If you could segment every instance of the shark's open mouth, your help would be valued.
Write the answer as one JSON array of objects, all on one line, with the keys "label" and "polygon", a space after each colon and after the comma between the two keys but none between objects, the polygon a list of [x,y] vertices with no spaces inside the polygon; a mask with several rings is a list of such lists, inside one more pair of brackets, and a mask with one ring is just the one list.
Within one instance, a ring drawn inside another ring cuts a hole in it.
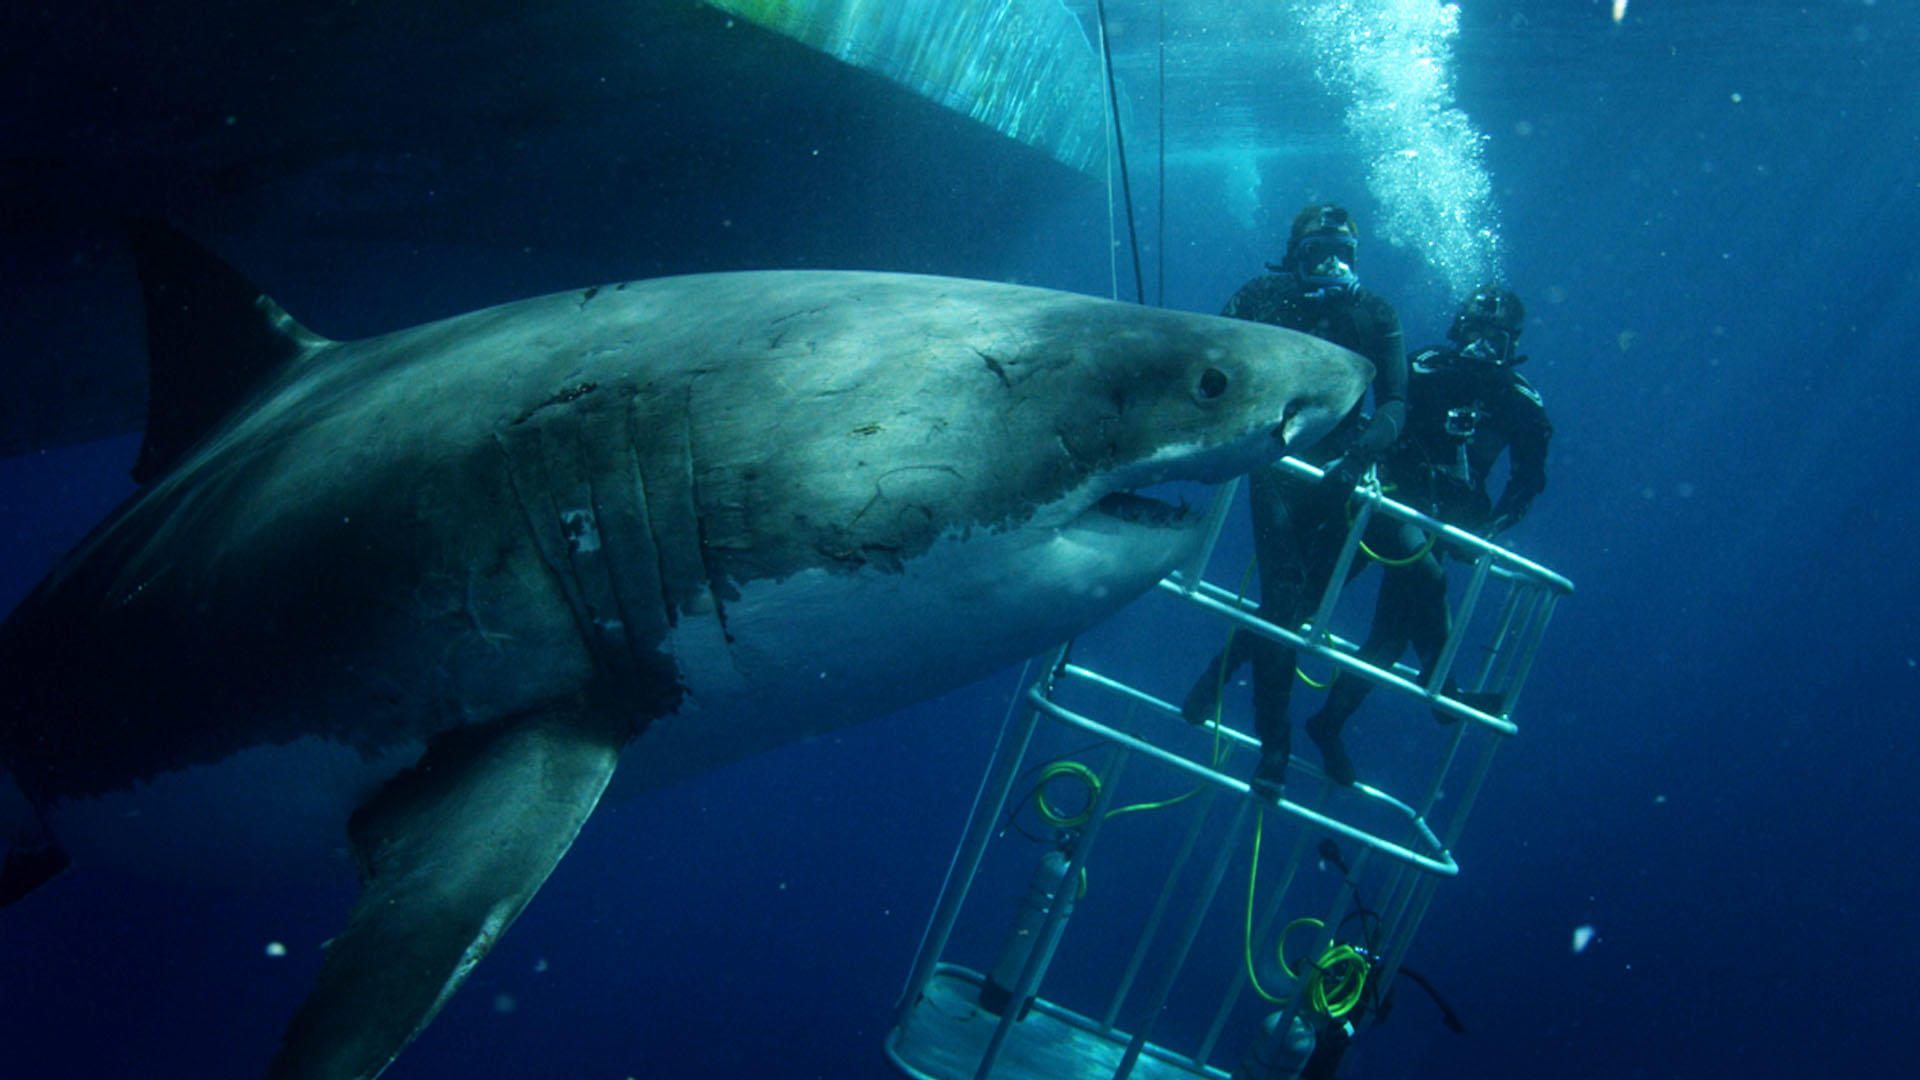
[{"label": "shark's open mouth", "polygon": [[1132,524],[1156,527],[1175,527],[1191,521],[1198,513],[1186,497],[1186,485],[1160,484],[1147,489],[1152,495],[1140,491],[1111,493],[1102,497],[1095,505],[1095,510],[1104,515]]}]

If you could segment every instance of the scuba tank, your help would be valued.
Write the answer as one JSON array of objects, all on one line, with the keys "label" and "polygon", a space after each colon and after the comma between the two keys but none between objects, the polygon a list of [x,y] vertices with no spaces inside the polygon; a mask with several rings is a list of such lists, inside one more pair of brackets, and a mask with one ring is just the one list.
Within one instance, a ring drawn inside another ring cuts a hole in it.
[{"label": "scuba tank", "polygon": [[[1232,1080],[1297,1080],[1315,1050],[1317,1039],[1313,1028],[1299,1010],[1283,1010],[1268,1015],[1262,1022],[1262,1034],[1250,1047],[1232,1074]],[[1285,1027],[1280,1024],[1283,1019],[1288,1021]]]},{"label": "scuba tank", "polygon": [[[1013,1000],[1013,994],[1030,958],[1039,950],[1039,958],[1033,985],[1036,993],[1071,913],[1074,898],[1066,882],[1070,861],[1065,852],[1057,849],[1046,853],[1037,864],[1024,897],[1020,901],[1003,947],[981,991],[979,1002],[983,1009],[1002,1016]],[[1063,906],[1062,916],[1045,942],[1040,940],[1050,910],[1056,901]],[[1024,1019],[1033,1001],[1031,994],[1019,1004],[1018,1019]]]}]

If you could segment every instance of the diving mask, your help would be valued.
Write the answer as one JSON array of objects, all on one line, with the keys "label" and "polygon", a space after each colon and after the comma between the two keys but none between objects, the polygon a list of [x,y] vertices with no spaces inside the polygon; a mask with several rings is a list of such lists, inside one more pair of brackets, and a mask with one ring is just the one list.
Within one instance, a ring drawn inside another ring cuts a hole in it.
[{"label": "diving mask", "polygon": [[1303,239],[1298,246],[1295,261],[1303,282],[1316,287],[1347,287],[1357,284],[1358,278],[1353,268],[1357,252],[1357,245],[1351,238],[1336,236],[1317,236]]},{"label": "diving mask", "polygon": [[1465,359],[1498,366],[1505,366],[1511,363],[1515,342],[1515,334],[1499,326],[1483,326],[1469,327],[1466,343],[1459,349],[1459,355]]}]

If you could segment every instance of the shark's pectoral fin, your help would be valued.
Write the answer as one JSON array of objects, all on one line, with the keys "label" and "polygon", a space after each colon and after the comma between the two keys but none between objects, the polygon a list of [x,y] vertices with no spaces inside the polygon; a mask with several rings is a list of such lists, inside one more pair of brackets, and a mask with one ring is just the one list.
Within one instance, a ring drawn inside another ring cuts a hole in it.
[{"label": "shark's pectoral fin", "polygon": [[421,1031],[542,885],[595,807],[610,778],[629,729],[586,710],[549,712],[498,726],[459,730],[439,736],[414,767],[393,780],[355,813],[349,828],[365,884],[344,931],[330,943],[317,985],[290,1023],[268,1075],[271,1080],[342,1080],[374,1077]]}]

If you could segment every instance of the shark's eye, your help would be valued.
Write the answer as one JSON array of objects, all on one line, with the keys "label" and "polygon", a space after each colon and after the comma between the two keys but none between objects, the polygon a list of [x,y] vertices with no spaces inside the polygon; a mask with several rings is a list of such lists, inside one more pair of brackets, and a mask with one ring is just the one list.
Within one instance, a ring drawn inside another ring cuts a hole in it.
[{"label": "shark's eye", "polygon": [[1216,368],[1208,368],[1201,374],[1197,387],[1198,396],[1205,401],[1217,398],[1226,392],[1229,382],[1227,375]]}]

